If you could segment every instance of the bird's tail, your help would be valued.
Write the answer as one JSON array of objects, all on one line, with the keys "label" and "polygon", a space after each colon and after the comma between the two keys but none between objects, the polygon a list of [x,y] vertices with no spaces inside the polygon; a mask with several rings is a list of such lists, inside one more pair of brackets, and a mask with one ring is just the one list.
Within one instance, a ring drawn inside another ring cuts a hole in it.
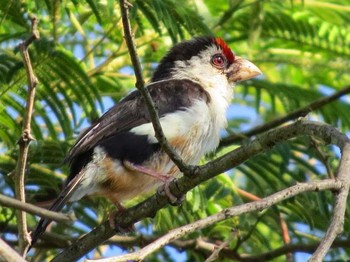
[{"label": "bird's tail", "polygon": [[[51,211],[59,212],[67,203],[77,188],[77,186],[84,176],[84,172],[79,172],[65,187],[54,202],[49,209]],[[52,220],[44,218],[41,218],[37,226],[31,235],[32,241],[28,251],[32,248],[39,238],[45,231],[48,226],[52,221]]]}]

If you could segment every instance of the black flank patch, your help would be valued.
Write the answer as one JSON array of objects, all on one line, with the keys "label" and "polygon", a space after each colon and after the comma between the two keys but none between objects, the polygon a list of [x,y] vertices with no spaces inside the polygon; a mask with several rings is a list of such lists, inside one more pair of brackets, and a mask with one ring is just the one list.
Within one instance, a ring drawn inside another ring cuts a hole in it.
[{"label": "black flank patch", "polygon": [[135,164],[141,164],[152,156],[156,152],[160,149],[159,143],[149,143],[147,135],[139,135],[129,132],[121,132],[110,137],[96,146],[101,146],[107,153],[109,157],[123,161],[123,160],[127,160]]},{"label": "black flank patch", "polygon": [[[126,160],[132,163],[137,164],[141,164],[148,159],[155,153],[160,149],[159,143],[148,143],[148,135],[139,135],[129,132],[122,132],[114,135],[104,140],[96,145],[102,147],[109,157],[113,159],[117,159],[121,161]],[[67,183],[72,180],[75,175],[79,173],[81,169],[87,165],[92,159],[93,149],[91,149],[79,155],[72,161],[71,167],[70,174],[66,182]]]}]

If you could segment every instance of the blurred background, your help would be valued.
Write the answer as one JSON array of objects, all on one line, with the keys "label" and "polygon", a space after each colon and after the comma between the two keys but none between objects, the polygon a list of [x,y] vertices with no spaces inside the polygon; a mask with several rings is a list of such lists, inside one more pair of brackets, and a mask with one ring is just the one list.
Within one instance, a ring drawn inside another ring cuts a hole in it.
[{"label": "blurred background", "polygon": [[[31,143],[27,169],[26,186],[27,202],[34,203],[51,200],[56,197],[68,172],[63,160],[79,133],[134,88],[135,80],[127,48],[125,44],[118,0],[34,0],[28,1],[0,0],[0,193],[14,197],[13,173],[16,165],[18,150],[17,142],[20,137],[27,92],[27,77],[17,45],[29,36],[31,15],[37,15],[41,38],[30,46],[30,54],[35,73],[39,80],[32,126],[32,133],[36,140]],[[221,133],[223,137],[231,137],[219,149],[203,159],[202,164],[255,138],[245,133],[253,128],[288,114],[316,100],[334,93],[350,85],[350,1],[237,0],[131,0],[130,18],[145,78],[150,79],[157,63],[174,43],[200,35],[212,35],[223,38],[238,55],[249,59],[263,71],[264,75],[236,86],[235,93],[228,115],[229,127]],[[300,137],[292,141],[279,144],[274,149],[254,157],[240,166],[201,185],[187,194],[186,201],[179,207],[168,207],[159,211],[154,219],[145,219],[136,225],[136,233],[124,238],[115,238],[87,254],[88,258],[116,255],[142,246],[172,229],[210,215],[223,209],[263,197],[295,184],[335,176],[340,154],[337,148],[329,146],[312,137]],[[307,259],[324,234],[330,220],[334,199],[331,192],[319,192],[300,195],[265,211],[245,215],[219,223],[187,236],[152,255],[146,261],[203,261],[212,253],[199,245],[200,241],[217,245],[228,240],[227,251],[221,253],[220,261],[242,260],[243,255],[255,257],[260,262],[268,257],[278,261],[294,260],[303,261]],[[63,212],[74,212],[77,222],[72,225],[54,224],[36,249],[29,254],[36,261],[48,260],[72,241],[104,221],[114,207],[104,199],[95,197],[84,199],[67,207]],[[325,103],[317,110],[309,114],[306,118],[328,123],[349,134],[350,120],[350,97],[346,95],[331,103]],[[17,234],[15,210],[0,206],[0,236],[13,246],[17,246]],[[346,215],[345,230],[326,258],[330,261],[349,259],[350,254],[349,219],[349,208]],[[39,217],[28,215],[29,227],[34,228]],[[125,203],[130,206],[142,200],[145,196]],[[267,127],[256,134],[267,132]]]}]

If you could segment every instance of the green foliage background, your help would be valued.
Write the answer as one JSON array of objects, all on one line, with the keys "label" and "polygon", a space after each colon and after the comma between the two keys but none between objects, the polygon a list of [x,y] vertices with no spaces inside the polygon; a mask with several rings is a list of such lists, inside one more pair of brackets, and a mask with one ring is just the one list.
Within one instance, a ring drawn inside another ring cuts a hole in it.
[{"label": "green foliage background", "polygon": [[[16,44],[27,38],[30,30],[29,16],[35,14],[40,20],[39,27],[41,38],[31,46],[30,53],[35,73],[39,80],[32,129],[36,141],[31,143],[27,176],[27,200],[32,203],[52,199],[57,195],[68,168],[61,164],[65,155],[80,131],[108,109],[112,101],[117,102],[134,87],[135,78],[130,72],[131,64],[123,37],[119,5],[115,0],[59,0],[32,1],[0,0],[0,193],[14,195],[13,183],[11,175],[15,167],[18,149],[16,143],[20,136],[26,95],[26,73]],[[156,64],[173,43],[199,35],[211,34],[224,38],[236,53],[251,60],[264,71],[264,77],[243,83],[235,88],[234,106],[230,111],[230,120],[227,135],[241,132],[245,127],[269,121],[307,104],[316,99],[339,90],[350,83],[350,5],[348,1],[306,1],[180,0],[131,0],[131,20],[145,76],[149,80]],[[236,191],[238,187],[260,197],[265,196],[296,183],[326,178],[327,174],[324,162],[333,168],[337,167],[339,152],[307,137],[303,137],[290,143],[283,143],[271,151],[253,158],[243,165],[200,186],[187,195],[187,201],[179,208],[170,207],[160,211],[154,219],[146,219],[137,227],[156,237],[171,229],[217,212],[224,208],[249,201]],[[280,216],[286,221],[292,243],[312,244],[325,234],[332,209],[333,197],[328,191],[301,195],[263,212],[251,214],[220,223],[190,235],[188,239],[204,238],[209,241],[225,241],[235,229],[238,234],[230,244],[238,253],[258,254],[272,250],[284,245],[280,225]],[[62,241],[82,235],[104,220],[111,207],[104,199],[87,198],[72,206],[79,223],[72,226],[54,225],[51,230]],[[345,133],[350,127],[350,104],[347,96],[312,113],[307,117],[334,125]],[[16,222],[13,209],[0,207],[0,226],[3,238],[12,242]],[[350,250],[346,248],[335,248],[329,254],[328,259],[348,259]],[[54,256],[58,251],[52,247],[31,254],[38,261]],[[188,260],[202,261],[207,254],[190,247],[186,252]],[[177,260],[164,248],[148,260],[155,261],[162,259],[168,261]],[[207,161],[238,146],[239,143],[224,148],[203,160]],[[343,240],[349,240],[349,222],[347,214]],[[37,218],[29,216],[29,225],[35,227]],[[104,248],[100,247],[96,254],[104,254]],[[240,115],[243,109],[253,113]],[[131,205],[140,200],[135,200],[126,204]],[[285,261],[283,256],[275,260]]]}]

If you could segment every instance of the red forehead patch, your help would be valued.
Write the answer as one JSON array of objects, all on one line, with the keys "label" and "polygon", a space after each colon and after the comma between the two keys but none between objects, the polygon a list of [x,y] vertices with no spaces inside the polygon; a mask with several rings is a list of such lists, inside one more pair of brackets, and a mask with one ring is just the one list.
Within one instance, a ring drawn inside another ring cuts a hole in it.
[{"label": "red forehead patch", "polygon": [[233,53],[226,43],[222,38],[215,38],[215,41],[218,46],[220,46],[223,51],[223,52],[226,57],[231,63],[234,62],[235,57]]}]

